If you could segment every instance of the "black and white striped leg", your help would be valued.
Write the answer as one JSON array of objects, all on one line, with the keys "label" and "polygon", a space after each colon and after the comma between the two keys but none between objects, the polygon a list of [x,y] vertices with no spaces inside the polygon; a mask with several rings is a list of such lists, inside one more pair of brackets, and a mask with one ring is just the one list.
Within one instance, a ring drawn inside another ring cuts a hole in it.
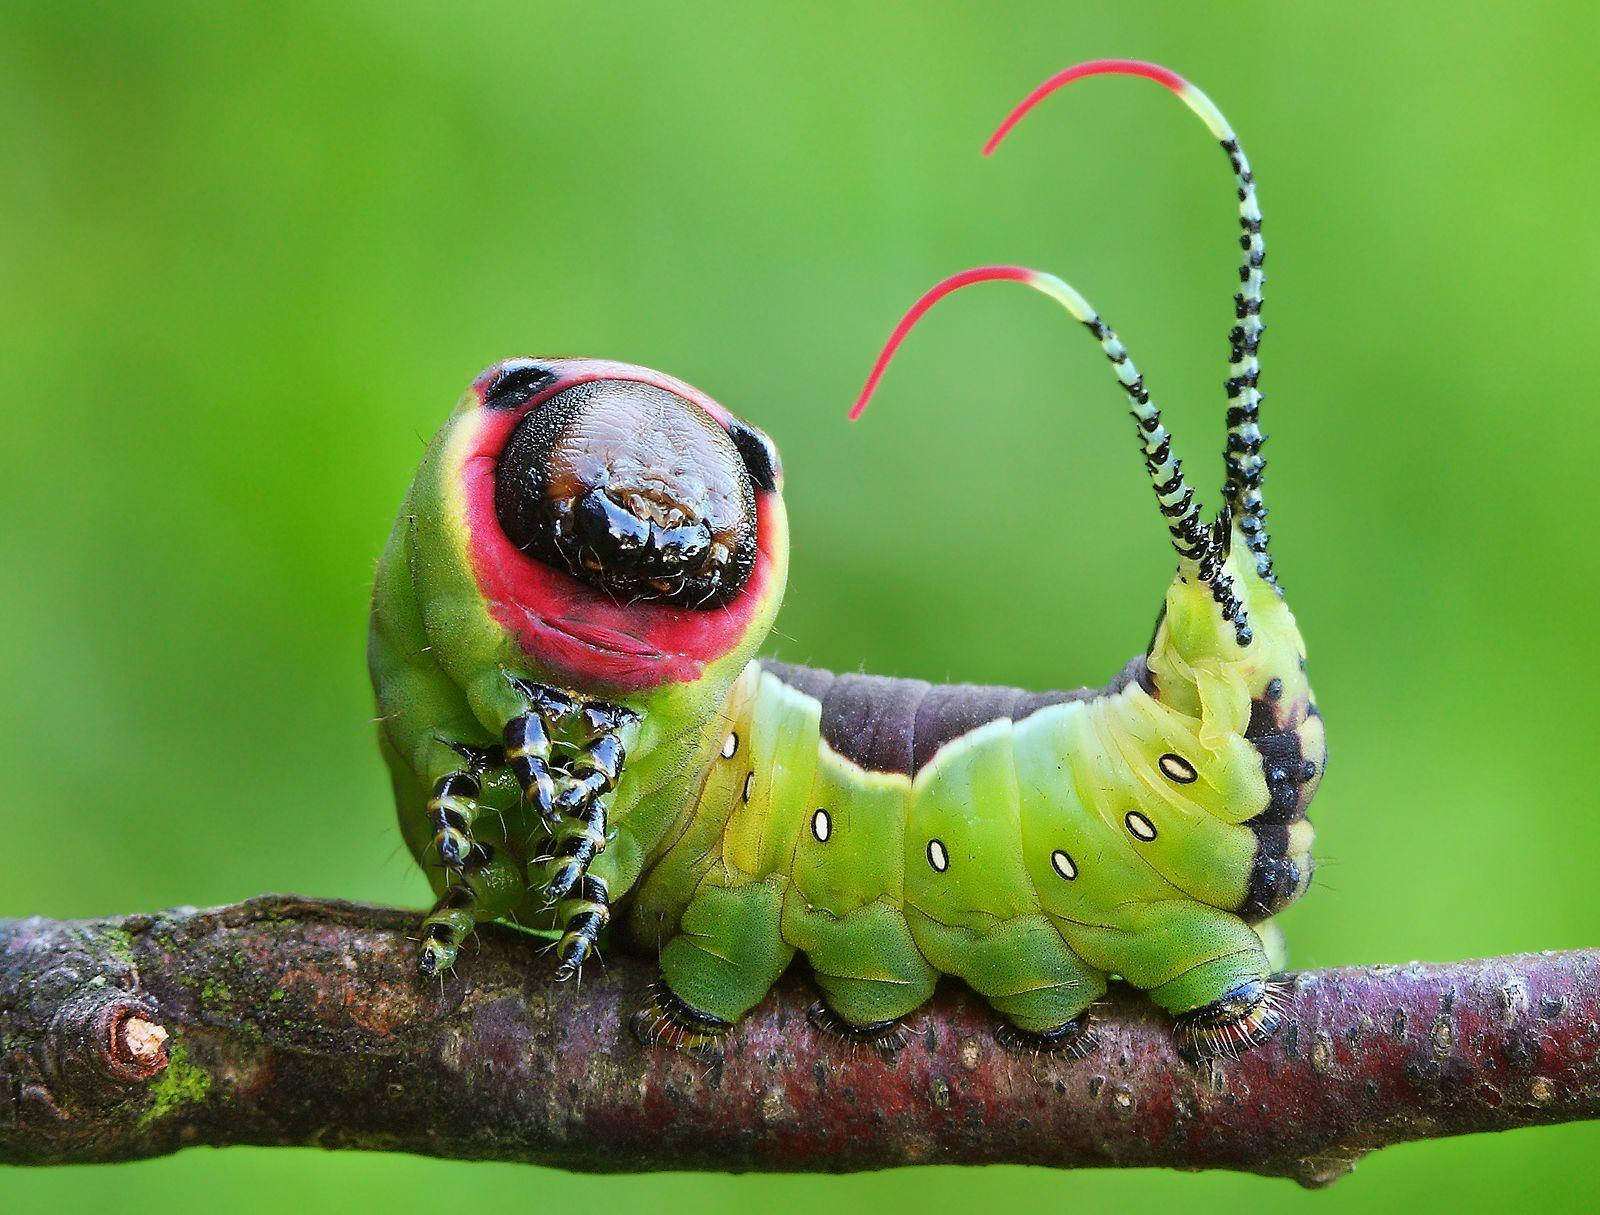
[{"label": "black and white striped leg", "polygon": [[568,695],[548,686],[507,675],[511,684],[527,701],[529,708],[507,722],[503,731],[505,760],[522,789],[525,803],[548,825],[554,816],[558,784],[557,774],[552,766],[552,746],[563,723],[575,717],[578,703]]},{"label": "black and white striped leg", "polygon": [[423,975],[433,976],[453,967],[461,944],[478,923],[497,918],[508,910],[523,885],[519,867],[513,859],[486,844],[475,844],[461,869],[460,880],[445,891],[423,922],[418,968]]},{"label": "black and white striped leg", "polygon": [[607,813],[610,794],[614,792],[625,762],[626,752],[618,731],[638,718],[634,712],[619,706],[595,703],[583,707],[582,714],[589,741],[574,754],[568,766],[569,780],[555,798],[556,817],[546,896],[552,905],[568,897],[578,886],[593,859],[604,851],[607,841]]},{"label": "black and white striped leg", "polygon": [[556,780],[551,768],[551,731],[537,711],[531,709],[507,722],[504,731],[504,743],[506,762],[522,789],[525,805],[536,812],[547,825],[553,817],[557,789]]},{"label": "black and white striped leg", "polygon": [[572,894],[561,902],[558,912],[564,932],[557,945],[558,966],[555,978],[560,981],[579,975],[583,964],[593,952],[600,933],[609,921],[610,911],[607,886],[599,877],[585,874]]},{"label": "black and white striped leg", "polygon": [[435,782],[427,802],[426,813],[434,833],[433,844],[438,859],[447,871],[457,872],[466,864],[475,846],[472,827],[481,809],[482,779],[489,769],[500,765],[502,759],[499,747],[478,747],[438,739],[463,759],[463,766],[440,776]]},{"label": "black and white striped leg", "polygon": [[449,871],[461,871],[473,851],[472,825],[479,811],[479,798],[482,792],[480,776],[472,770],[465,768],[445,774],[435,783],[427,805],[427,814],[434,831],[434,846],[441,864]]}]

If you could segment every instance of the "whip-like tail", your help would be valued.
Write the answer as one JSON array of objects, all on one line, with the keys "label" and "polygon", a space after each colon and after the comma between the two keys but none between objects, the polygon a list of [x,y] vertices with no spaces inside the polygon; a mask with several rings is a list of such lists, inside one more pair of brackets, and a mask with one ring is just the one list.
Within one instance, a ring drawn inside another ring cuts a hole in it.
[{"label": "whip-like tail", "polygon": [[1216,524],[1210,527],[1202,522],[1202,509],[1173,452],[1172,440],[1139,372],[1119,338],[1078,291],[1054,275],[1019,266],[999,265],[969,269],[952,276],[930,288],[904,315],[881,352],[849,416],[853,421],[863,413],[887,366],[909,331],[941,299],[964,286],[987,281],[1014,281],[1027,285],[1057,301],[1093,335],[1111,364],[1137,426],[1145,465],[1182,569],[1209,586],[1224,619],[1233,623],[1240,646],[1250,644],[1251,633],[1244,607],[1224,567],[1229,543],[1228,509],[1225,505]]},{"label": "whip-like tail", "polygon": [[1172,440],[1138,370],[1118,336],[1079,292],[1058,277],[1021,266],[999,265],[973,268],[949,277],[928,290],[901,319],[882,350],[849,416],[853,421],[861,416],[894,354],[909,332],[939,300],[959,289],[979,282],[1014,281],[1027,285],[1057,301],[1093,335],[1110,362],[1136,422],[1146,468],[1179,559],[1203,577],[1214,572],[1214,537],[1201,520],[1201,507],[1183,473],[1181,462],[1172,452]]},{"label": "whip-like tail", "polygon": [[1226,525],[1231,512],[1255,557],[1258,573],[1274,587],[1277,583],[1269,550],[1265,508],[1261,490],[1265,462],[1259,453],[1265,437],[1259,428],[1259,347],[1264,327],[1262,320],[1265,248],[1262,233],[1262,218],[1253,173],[1239,141],[1224,115],[1202,90],[1179,75],[1156,64],[1130,59],[1103,59],[1078,64],[1053,75],[1034,89],[1009,113],[983,147],[983,155],[990,155],[1018,122],[1043,99],[1076,80],[1095,75],[1122,74],[1152,79],[1173,91],[1204,123],[1226,153],[1235,178],[1243,256],[1239,272],[1240,286],[1234,297],[1235,323],[1229,333],[1230,359],[1225,388],[1229,399],[1221,524]]}]

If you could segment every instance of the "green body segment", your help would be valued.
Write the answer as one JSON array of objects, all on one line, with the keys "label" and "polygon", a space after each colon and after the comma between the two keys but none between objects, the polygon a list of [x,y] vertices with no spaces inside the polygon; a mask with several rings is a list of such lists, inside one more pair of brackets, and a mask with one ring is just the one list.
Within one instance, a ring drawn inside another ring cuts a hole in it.
[{"label": "green body segment", "polygon": [[1308,800],[1323,758],[1321,723],[1311,706],[1298,632],[1276,593],[1244,571],[1258,637],[1248,651],[1208,635],[1214,654],[1185,653],[1186,629],[1216,618],[1180,578],[1147,662],[1149,677],[1098,696],[988,721],[947,741],[913,773],[874,771],[843,757],[825,739],[824,703],[783,667],[753,663],[734,686],[718,719],[726,734],[678,831],[645,875],[630,909],[633,937],[659,953],[667,986],[693,1008],[732,1022],[756,1004],[797,952],[804,955],[828,1002],[847,1022],[865,1025],[905,1016],[928,998],[939,975],[959,976],[1019,1028],[1045,1033],[1070,1022],[1103,992],[1108,975],[1122,976],[1174,1013],[1203,1007],[1281,966],[1281,945],[1264,915],[1301,891],[1310,873],[1311,826],[1294,812],[1282,815],[1283,860],[1301,876],[1269,906],[1251,906],[1266,839],[1253,821],[1271,815],[1273,792],[1260,739],[1292,739],[1304,765],[1296,797]]}]

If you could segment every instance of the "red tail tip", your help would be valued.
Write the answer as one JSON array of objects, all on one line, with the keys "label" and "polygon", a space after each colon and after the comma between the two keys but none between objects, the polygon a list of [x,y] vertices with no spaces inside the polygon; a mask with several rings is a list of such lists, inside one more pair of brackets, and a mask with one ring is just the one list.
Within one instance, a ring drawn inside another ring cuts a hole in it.
[{"label": "red tail tip", "polygon": [[1068,68],[1047,79],[1026,96],[1004,119],[982,148],[982,155],[991,155],[1005,137],[1030,110],[1052,93],[1079,79],[1102,74],[1117,74],[1139,76],[1153,80],[1180,94],[1187,86],[1187,80],[1161,65],[1139,60],[1109,58],[1083,62]]},{"label": "red tail tip", "polygon": [[960,288],[979,282],[994,281],[1012,281],[1027,282],[1036,277],[1036,272],[1025,267],[1010,265],[995,265],[972,268],[948,277],[927,290],[901,318],[878,357],[861,392],[849,413],[849,420],[856,421],[865,410],[894,354],[909,332],[938,301]]}]

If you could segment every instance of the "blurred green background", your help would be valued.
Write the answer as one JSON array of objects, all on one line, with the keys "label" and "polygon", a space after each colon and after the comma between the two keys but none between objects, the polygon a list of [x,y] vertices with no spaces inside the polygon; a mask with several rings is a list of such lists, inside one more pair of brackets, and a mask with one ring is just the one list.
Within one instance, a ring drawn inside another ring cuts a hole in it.
[{"label": "blurred green background", "polygon": [[[697,383],[772,433],[785,453],[794,547],[792,590],[771,649],[788,659],[907,675],[1056,686],[1103,680],[1145,641],[1170,565],[1118,397],[1094,348],[1044,300],[996,287],[947,303],[909,345],[861,426],[842,417],[891,322],[936,277],[982,260],[1035,262],[1076,282],[1129,340],[1205,489],[1216,485],[1234,226],[1225,163],[1190,113],[1146,81],[1093,81],[1055,99],[990,163],[976,149],[1009,104],[1055,68],[1108,53],[1156,58],[1199,81],[1232,117],[1260,174],[1272,258],[1265,365],[1276,549],[1330,726],[1335,764],[1316,806],[1323,863],[1313,895],[1285,916],[1297,964],[1320,965],[1599,944],[1595,638],[1593,298],[1600,285],[1600,81],[1591,68],[1600,21],[1588,5],[837,3],[88,5],[7,1],[0,10],[0,376],[7,472],[0,480],[0,755],[11,856],[0,884],[0,915],[86,916],[286,890],[422,905],[425,886],[399,849],[372,733],[362,651],[371,567],[424,440],[477,369],[509,353],[602,353],[662,367]],[[133,1166],[0,1173],[0,1207],[12,1215],[92,1203],[138,1210],[439,1212],[462,1195],[481,1207],[907,1212],[1107,1201],[1129,1210],[1191,1202],[1353,1209],[1498,1210],[1536,1194],[1542,1210],[1594,1209],[1599,1126],[1399,1147],[1370,1160],[1326,1195],[1232,1175],[923,1169],[847,1178],[578,1177],[532,1168],[306,1151],[204,1150]]]}]

